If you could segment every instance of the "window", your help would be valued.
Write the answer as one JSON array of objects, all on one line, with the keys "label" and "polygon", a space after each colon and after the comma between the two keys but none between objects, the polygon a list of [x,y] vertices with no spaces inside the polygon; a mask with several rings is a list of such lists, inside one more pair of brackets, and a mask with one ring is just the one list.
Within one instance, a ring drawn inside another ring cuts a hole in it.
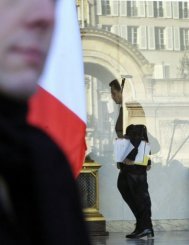
[{"label": "window", "polygon": [[154,1],[154,17],[163,17],[163,2],[161,1]]},{"label": "window", "polygon": [[188,18],[189,16],[189,8],[188,10],[189,6],[189,3],[187,2],[179,2],[179,18]]},{"label": "window", "polygon": [[102,25],[102,29],[106,31],[109,31],[110,33],[111,29],[111,25]]},{"label": "window", "polygon": [[110,15],[111,11],[110,5],[110,1],[108,0],[103,0],[102,3],[102,14],[105,15]]},{"label": "window", "polygon": [[130,16],[137,16],[138,10],[137,12],[137,8],[136,1],[128,1],[127,4],[127,15]]},{"label": "window", "polygon": [[163,64],[156,64],[154,67],[154,78],[159,79],[168,79],[170,76],[170,66],[171,65],[167,64],[161,63]]},{"label": "window", "polygon": [[162,27],[156,27],[155,30],[155,43],[156,49],[165,49],[165,45],[164,34],[164,28]]},{"label": "window", "polygon": [[189,50],[189,28],[181,28],[180,31],[180,38],[181,46],[181,50]]},{"label": "window", "polygon": [[170,77],[170,65],[164,64],[163,67],[163,76],[166,80],[167,79]]},{"label": "window", "polygon": [[127,38],[128,42],[129,42],[133,45],[137,47],[137,31],[138,27],[134,26],[128,26]]}]

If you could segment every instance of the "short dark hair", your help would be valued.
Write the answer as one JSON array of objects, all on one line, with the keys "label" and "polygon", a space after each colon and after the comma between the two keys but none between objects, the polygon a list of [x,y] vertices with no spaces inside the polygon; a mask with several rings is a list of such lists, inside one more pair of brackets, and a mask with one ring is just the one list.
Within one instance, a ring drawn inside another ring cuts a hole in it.
[{"label": "short dark hair", "polygon": [[147,129],[145,125],[141,124],[135,124],[137,125],[132,124],[126,127],[126,132],[125,136],[129,138],[130,140],[133,139],[137,139],[137,138],[141,140],[147,141],[148,143],[148,140]]},{"label": "short dark hair", "polygon": [[118,91],[121,91],[121,87],[119,82],[116,78],[115,80],[111,81],[109,84],[110,87]]}]

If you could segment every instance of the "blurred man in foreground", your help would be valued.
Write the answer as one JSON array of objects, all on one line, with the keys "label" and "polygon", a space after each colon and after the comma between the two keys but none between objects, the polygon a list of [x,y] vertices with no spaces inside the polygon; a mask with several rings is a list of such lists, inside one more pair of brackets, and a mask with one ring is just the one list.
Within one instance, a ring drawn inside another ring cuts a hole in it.
[{"label": "blurred man in foreground", "polygon": [[76,185],[69,166],[68,161],[53,141],[44,133],[40,130],[27,124],[27,99],[34,93],[37,86],[37,81],[42,71],[49,47],[54,25],[55,4],[55,0],[0,0],[0,244],[5,245],[9,245],[22,244],[26,245],[38,243],[42,245],[57,245],[62,244],[77,245],[88,245],[89,243],[85,228]]}]

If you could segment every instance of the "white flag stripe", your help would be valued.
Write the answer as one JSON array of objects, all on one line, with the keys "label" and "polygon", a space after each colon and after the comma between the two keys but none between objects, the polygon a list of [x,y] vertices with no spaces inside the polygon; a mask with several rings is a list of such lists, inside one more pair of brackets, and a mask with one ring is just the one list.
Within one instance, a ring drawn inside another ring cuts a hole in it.
[{"label": "white flag stripe", "polygon": [[77,13],[76,9],[75,0],[60,0],[57,2],[56,17],[56,25],[53,39],[51,48],[45,69],[43,74],[40,80],[40,86],[42,87],[54,96],[72,111],[80,118],[86,123],[86,107],[85,94],[84,71],[82,55],[82,47],[80,35],[80,31],[77,17]]}]

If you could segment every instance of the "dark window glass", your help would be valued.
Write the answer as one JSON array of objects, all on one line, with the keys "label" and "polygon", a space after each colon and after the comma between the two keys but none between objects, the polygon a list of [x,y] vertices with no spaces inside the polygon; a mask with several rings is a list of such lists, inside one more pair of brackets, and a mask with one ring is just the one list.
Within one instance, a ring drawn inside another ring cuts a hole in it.
[{"label": "dark window glass", "polygon": [[105,15],[110,15],[111,11],[110,4],[109,0],[103,0],[102,3],[102,14]]}]

